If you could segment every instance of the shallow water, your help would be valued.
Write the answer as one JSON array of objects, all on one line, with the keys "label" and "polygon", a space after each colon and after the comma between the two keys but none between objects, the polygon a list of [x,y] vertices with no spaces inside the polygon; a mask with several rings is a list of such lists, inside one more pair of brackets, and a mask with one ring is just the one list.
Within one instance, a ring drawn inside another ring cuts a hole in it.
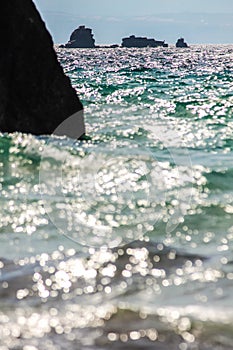
[{"label": "shallow water", "polygon": [[74,50],[57,49],[58,57],[84,104],[88,138],[81,141],[46,136],[36,137],[19,133],[1,135],[0,202],[1,209],[0,230],[0,349],[91,349],[232,349],[232,333],[233,309],[232,305],[233,279],[232,255],[233,241],[233,163],[232,159],[233,46],[194,46],[190,49],[122,49]]}]

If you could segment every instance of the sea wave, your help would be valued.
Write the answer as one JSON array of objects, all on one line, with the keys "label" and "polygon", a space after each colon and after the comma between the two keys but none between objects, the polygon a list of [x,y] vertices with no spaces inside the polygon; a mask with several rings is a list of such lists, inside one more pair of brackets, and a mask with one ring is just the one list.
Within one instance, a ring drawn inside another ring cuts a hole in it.
[{"label": "sea wave", "polygon": [[59,59],[84,103],[87,137],[82,140],[72,140],[64,137],[27,135],[19,133],[0,135],[0,204],[1,208],[0,229],[0,336],[2,349],[82,349],[125,348],[182,349],[232,349],[232,252],[233,248],[232,139],[232,46],[195,46],[188,50],[170,48],[74,50],[58,49]]}]

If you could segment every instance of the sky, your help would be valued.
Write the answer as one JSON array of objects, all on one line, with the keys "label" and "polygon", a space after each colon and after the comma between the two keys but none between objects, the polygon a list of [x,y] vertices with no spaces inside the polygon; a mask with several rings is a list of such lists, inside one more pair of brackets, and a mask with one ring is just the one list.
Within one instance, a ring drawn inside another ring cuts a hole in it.
[{"label": "sky", "polygon": [[165,41],[171,44],[175,43],[178,37],[182,36],[189,44],[200,43],[233,43],[233,0],[120,0],[34,0],[52,36],[55,43],[63,43],[67,42],[72,31],[80,25],[85,25],[93,29],[94,37],[97,44],[120,44],[123,37],[134,34],[138,36],[145,36]]}]

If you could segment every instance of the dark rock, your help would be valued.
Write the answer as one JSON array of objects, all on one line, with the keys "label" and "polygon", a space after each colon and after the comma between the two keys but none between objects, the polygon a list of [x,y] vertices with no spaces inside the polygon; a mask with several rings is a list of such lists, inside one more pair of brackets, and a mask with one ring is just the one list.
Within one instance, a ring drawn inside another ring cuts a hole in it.
[{"label": "dark rock", "polygon": [[146,37],[135,37],[135,35],[131,35],[130,37],[124,38],[122,40],[122,47],[132,48],[133,47],[141,48],[148,47],[168,47],[168,44],[165,43],[165,41],[160,41],[153,39],[149,39]]},{"label": "dark rock", "polygon": [[85,28],[85,26],[78,26],[80,27],[75,30],[74,30],[70,37],[70,38],[69,42],[64,46],[67,48],[95,48],[95,41],[93,37],[92,30],[89,28]]},{"label": "dark rock", "polygon": [[185,43],[184,38],[181,38],[177,40],[176,45],[177,48],[188,48],[188,46],[186,42]]},{"label": "dark rock", "polygon": [[101,48],[101,49],[105,48],[109,49],[110,48],[119,48],[119,45],[115,44],[111,44],[113,45],[99,45],[94,47],[97,48]]},{"label": "dark rock", "polygon": [[[45,26],[35,6],[31,0],[9,0],[0,2],[0,40],[1,44],[0,49],[0,131],[5,132],[12,132],[17,131],[36,134],[50,134],[63,122],[70,116],[83,109],[83,107],[71,85],[69,78],[65,76],[54,51],[52,39]],[[80,119],[80,130],[77,130],[77,137],[84,133],[83,115]]]}]

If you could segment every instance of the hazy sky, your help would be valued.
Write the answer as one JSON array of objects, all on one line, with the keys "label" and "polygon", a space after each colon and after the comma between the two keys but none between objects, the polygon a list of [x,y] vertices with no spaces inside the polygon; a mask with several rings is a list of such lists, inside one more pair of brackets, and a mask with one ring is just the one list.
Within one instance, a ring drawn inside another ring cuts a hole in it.
[{"label": "hazy sky", "polygon": [[233,0],[121,0],[41,0],[34,0],[53,37],[55,43],[67,42],[72,30],[83,24],[89,26],[93,29],[94,35],[97,43],[101,44],[108,43],[121,43],[121,38],[133,34],[154,37],[157,39],[165,40],[170,43],[174,43],[179,36],[184,36],[189,43],[233,43]]}]

